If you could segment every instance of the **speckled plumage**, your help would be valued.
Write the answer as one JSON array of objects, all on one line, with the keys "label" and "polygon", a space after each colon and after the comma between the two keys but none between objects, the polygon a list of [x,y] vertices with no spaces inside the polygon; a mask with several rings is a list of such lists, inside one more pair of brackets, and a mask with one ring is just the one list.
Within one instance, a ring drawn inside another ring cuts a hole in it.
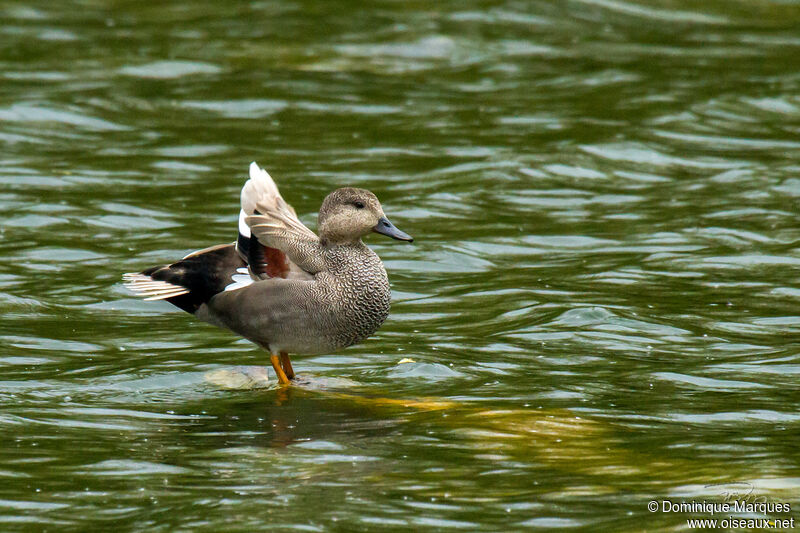
[{"label": "speckled plumage", "polygon": [[325,353],[335,351],[359,342],[375,332],[387,318],[390,305],[390,291],[387,274],[378,256],[364,244],[360,242],[347,245],[319,246],[318,257],[323,263],[323,269],[316,274],[312,280],[293,280],[275,279],[263,280],[236,291],[222,291],[214,296],[196,312],[197,317],[216,325],[230,329],[273,353],[284,352],[306,354]]},{"label": "speckled plumage", "polygon": [[[282,198],[268,174],[253,163],[250,173],[251,177],[242,190],[239,240],[236,244],[215,246],[190,255],[176,263],[126,275],[127,287],[149,299],[165,299],[205,321],[231,330],[268,350],[271,354],[288,353],[309,354],[333,352],[359,342],[374,333],[389,315],[390,289],[387,274],[379,257],[362,242],[361,237],[373,231],[401,240],[411,241],[410,237],[393,226],[386,218],[377,197],[369,191],[353,188],[338,189],[327,196],[319,212],[319,237],[301,223],[294,211]],[[273,264],[264,264],[267,257]]]}]

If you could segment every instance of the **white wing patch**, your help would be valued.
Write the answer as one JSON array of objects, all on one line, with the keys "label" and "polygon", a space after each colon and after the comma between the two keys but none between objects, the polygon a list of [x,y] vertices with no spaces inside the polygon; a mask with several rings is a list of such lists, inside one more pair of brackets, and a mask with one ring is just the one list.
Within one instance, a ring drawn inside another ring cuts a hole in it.
[{"label": "white wing patch", "polygon": [[257,204],[261,202],[273,203],[275,198],[280,198],[280,194],[275,183],[267,171],[260,168],[257,163],[252,162],[249,168],[249,178],[243,187],[241,193],[241,207],[246,215],[253,215]]},{"label": "white wing patch", "polygon": [[145,298],[145,300],[162,300],[189,293],[190,292],[187,288],[164,281],[160,281],[154,280],[149,276],[137,273],[127,273],[122,276],[125,281],[124,286],[137,295]]},{"label": "white wing patch", "polygon": [[247,268],[243,267],[237,269],[236,273],[231,276],[233,282],[225,287],[224,291],[231,291],[243,288],[252,284],[254,280],[251,277]]},{"label": "white wing patch", "polygon": [[251,237],[250,229],[246,222],[247,214],[244,210],[240,210],[239,221],[239,233],[243,236],[247,238]]}]

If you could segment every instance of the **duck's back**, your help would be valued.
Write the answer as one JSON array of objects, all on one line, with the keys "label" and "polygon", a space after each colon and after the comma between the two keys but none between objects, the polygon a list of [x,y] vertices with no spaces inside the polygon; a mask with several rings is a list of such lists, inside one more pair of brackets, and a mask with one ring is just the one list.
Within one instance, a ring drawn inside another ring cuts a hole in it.
[{"label": "duck's back", "polygon": [[355,344],[375,332],[387,318],[390,304],[390,290],[386,272],[378,256],[361,242],[357,245],[339,246],[320,249],[326,268],[315,274],[313,280],[270,279],[256,282],[237,290],[220,292],[196,316],[209,322],[225,327],[274,352],[281,351],[310,354],[331,352]]}]

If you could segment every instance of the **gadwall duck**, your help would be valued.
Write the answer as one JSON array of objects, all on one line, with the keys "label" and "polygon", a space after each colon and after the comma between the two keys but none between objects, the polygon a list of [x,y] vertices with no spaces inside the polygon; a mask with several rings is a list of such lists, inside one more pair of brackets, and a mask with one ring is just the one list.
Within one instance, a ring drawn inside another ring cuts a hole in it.
[{"label": "gadwall duck", "polygon": [[295,376],[288,353],[313,354],[332,352],[360,342],[378,329],[387,317],[390,305],[390,289],[386,272],[380,258],[361,241],[371,231],[410,243],[413,238],[395,227],[387,218],[376,196],[368,190],[347,187],[334,190],[324,199],[318,215],[318,236],[301,222],[292,207],[284,201],[271,177],[254,162],[250,167],[250,177],[242,189],[238,239],[235,243],[217,245],[191,253],[178,262],[124,275],[125,287],[148,300],[164,300],[211,324],[231,330],[268,351],[272,365],[280,383],[285,385]]}]

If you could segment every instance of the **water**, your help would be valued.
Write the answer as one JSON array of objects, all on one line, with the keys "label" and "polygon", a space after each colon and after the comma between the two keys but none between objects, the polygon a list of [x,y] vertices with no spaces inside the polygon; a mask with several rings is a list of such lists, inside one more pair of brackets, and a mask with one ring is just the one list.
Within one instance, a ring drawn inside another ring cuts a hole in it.
[{"label": "water", "polygon": [[[789,1],[725,2],[583,0],[570,2],[295,2],[235,4],[186,0],[167,4],[111,2],[3,2],[0,55],[0,306],[0,530],[28,531],[124,528],[137,531],[370,530],[494,531],[583,528],[634,531],[684,527],[689,514],[647,512],[648,500],[722,500],[733,491],[800,507],[797,456],[800,300],[797,209],[800,196],[800,5]],[[252,159],[267,167],[303,220],[313,227],[320,200],[335,186],[354,185],[376,191],[392,221],[417,239],[412,246],[372,236],[368,242],[385,260],[394,290],[392,315],[376,337],[338,354],[293,358],[303,383],[290,387],[223,388],[207,380],[268,363],[263,351],[166,305],[135,300],[121,287],[120,276],[235,237],[238,194]]]}]

